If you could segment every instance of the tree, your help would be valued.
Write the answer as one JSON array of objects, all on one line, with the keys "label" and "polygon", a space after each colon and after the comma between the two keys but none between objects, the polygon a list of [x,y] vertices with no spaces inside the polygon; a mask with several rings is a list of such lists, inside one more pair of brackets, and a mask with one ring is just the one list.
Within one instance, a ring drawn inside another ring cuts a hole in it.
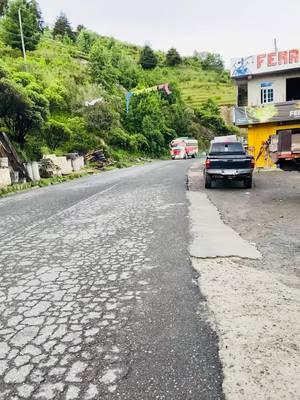
[{"label": "tree", "polygon": [[101,84],[107,89],[111,90],[112,85],[116,83],[118,74],[116,68],[112,64],[111,48],[109,49],[98,39],[94,44],[91,51],[90,56],[90,73],[93,81]]},{"label": "tree", "polygon": [[0,119],[11,133],[13,137],[20,145],[22,149],[26,141],[26,135],[30,132],[39,129],[43,121],[41,114],[34,109],[34,104],[26,92],[26,90],[20,86],[6,79],[2,79],[0,82]]},{"label": "tree", "polygon": [[220,136],[225,135],[231,132],[231,127],[227,126],[221,115],[220,110],[218,106],[212,99],[208,99],[206,103],[205,103],[196,111],[196,115],[199,119],[202,125],[214,132],[215,136]]},{"label": "tree", "polygon": [[133,58],[127,55],[124,49],[120,44],[115,44],[111,47],[110,52],[111,64],[115,69],[117,76],[118,81],[125,89],[130,90],[138,85],[139,75],[140,69]]},{"label": "tree", "polygon": [[175,104],[171,105],[170,112],[171,119],[170,124],[172,129],[176,132],[177,136],[188,136],[191,132],[191,127],[193,116],[193,111],[185,106],[182,102],[178,102]]},{"label": "tree", "polygon": [[154,52],[149,45],[146,45],[143,49],[140,56],[140,65],[141,65],[143,69],[152,69],[156,67],[158,62],[157,58]]},{"label": "tree", "polygon": [[202,68],[205,70],[213,70],[217,72],[222,72],[224,69],[224,63],[220,55],[221,54],[207,53],[205,57],[203,58],[202,63]]},{"label": "tree", "polygon": [[111,129],[115,125],[119,125],[119,114],[115,111],[110,103],[104,100],[102,102],[98,103],[93,106],[89,106],[85,108],[84,113],[86,120],[87,128],[91,131],[99,134],[100,133],[106,132]]},{"label": "tree", "polygon": [[79,32],[78,30],[77,41],[77,45],[81,51],[85,52],[86,53],[90,53],[92,47],[96,40],[98,36],[96,33],[90,31],[85,29],[86,28],[82,28]]},{"label": "tree", "polygon": [[149,149],[151,154],[156,157],[161,155],[163,152],[165,148],[165,144],[164,137],[162,133],[155,122],[151,117],[152,116],[146,116],[143,118],[142,125],[142,133],[145,137],[147,140],[149,144]]},{"label": "tree", "polygon": [[1,22],[1,36],[5,44],[18,49],[22,49],[19,21],[19,8],[21,12],[25,45],[26,50],[30,51],[35,50],[40,40],[41,35],[43,31],[43,22],[39,6],[35,0],[14,0],[9,2],[4,16]]},{"label": "tree", "polygon": [[4,14],[6,6],[7,6],[8,0],[0,0],[0,16]]},{"label": "tree", "polygon": [[76,35],[77,37],[82,30],[86,30],[87,28],[82,24],[81,24],[77,26],[76,31]]},{"label": "tree", "polygon": [[156,157],[160,156],[166,149],[170,138],[169,134],[171,130],[169,123],[167,120],[167,113],[165,107],[169,107],[167,100],[162,99],[160,93],[148,93],[144,95],[134,96],[132,100],[132,105],[130,108],[129,112],[126,116],[126,120],[125,122],[127,130],[133,134],[137,132],[141,133],[146,138],[148,151],[152,155]]},{"label": "tree", "polygon": [[65,143],[63,147],[64,151],[69,152],[85,152],[89,150],[94,149],[99,145],[99,141],[97,137],[92,133],[87,131],[86,122],[84,118],[78,116],[69,119],[65,121],[65,126],[69,128],[71,132],[71,136],[69,142]]},{"label": "tree", "polygon": [[181,63],[182,61],[181,57],[179,53],[175,48],[171,48],[168,52],[166,56],[166,64],[169,66],[175,66]]},{"label": "tree", "polygon": [[69,140],[71,136],[71,132],[69,128],[64,125],[64,124],[51,119],[45,126],[44,130],[44,134],[45,140],[47,144],[51,150],[56,150],[58,146],[59,146],[65,143]]},{"label": "tree", "polygon": [[65,36],[69,37],[72,41],[75,40],[75,35],[73,31],[70,23],[67,17],[64,13],[62,13],[57,17],[53,30],[53,36],[54,38],[58,36]]}]

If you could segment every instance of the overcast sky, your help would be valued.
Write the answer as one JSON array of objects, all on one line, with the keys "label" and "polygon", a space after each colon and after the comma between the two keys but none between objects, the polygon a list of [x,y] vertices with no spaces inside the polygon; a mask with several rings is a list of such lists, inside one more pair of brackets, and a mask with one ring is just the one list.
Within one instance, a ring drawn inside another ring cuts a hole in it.
[{"label": "overcast sky", "polygon": [[65,12],[74,27],[81,24],[103,35],[111,36],[132,43],[142,45],[148,42],[156,49],[167,50],[171,47],[175,47],[184,55],[192,55],[194,50],[220,52],[228,65],[230,58],[273,50],[273,39],[277,37],[279,49],[300,48],[299,31],[300,0],[286,0],[282,1],[268,0],[145,0],[39,0],[45,21],[52,26],[56,17],[61,11]]}]

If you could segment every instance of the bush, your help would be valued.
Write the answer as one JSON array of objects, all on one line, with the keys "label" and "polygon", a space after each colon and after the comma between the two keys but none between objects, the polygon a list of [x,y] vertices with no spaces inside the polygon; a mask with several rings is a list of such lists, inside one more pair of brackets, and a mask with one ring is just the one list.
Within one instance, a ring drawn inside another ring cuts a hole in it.
[{"label": "bush", "polygon": [[69,141],[63,147],[66,152],[71,152],[75,151],[81,153],[85,153],[90,150],[98,148],[99,144],[99,140],[94,133],[88,131],[86,125],[85,119],[82,117],[75,117],[69,119],[65,121],[65,125],[69,128],[71,132],[71,136]]},{"label": "bush", "polygon": [[55,83],[52,84],[52,85],[45,89],[44,94],[47,99],[49,102],[50,109],[54,114],[54,112],[63,111],[67,109],[68,107],[68,96],[65,86],[64,88],[61,84]]},{"label": "bush", "polygon": [[27,72],[18,72],[13,74],[12,79],[17,83],[25,87],[35,82],[35,77]]},{"label": "bush", "polygon": [[131,140],[130,135],[125,132],[120,128],[115,128],[110,131],[108,137],[108,141],[110,145],[125,149],[129,151],[132,150],[131,145]]}]

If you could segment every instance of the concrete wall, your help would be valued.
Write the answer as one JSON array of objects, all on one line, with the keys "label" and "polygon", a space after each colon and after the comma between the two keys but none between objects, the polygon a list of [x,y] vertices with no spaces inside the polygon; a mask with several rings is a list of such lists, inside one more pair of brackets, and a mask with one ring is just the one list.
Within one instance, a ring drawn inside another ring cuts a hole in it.
[{"label": "concrete wall", "polygon": [[56,157],[56,160],[53,162],[60,168],[62,175],[68,175],[72,173],[73,171],[72,164],[71,160],[69,160],[65,157]]},{"label": "concrete wall", "polygon": [[46,155],[42,158],[49,159],[51,159],[55,165],[59,167],[60,169],[57,174],[60,175],[68,175],[72,173],[73,171],[75,172],[80,171],[80,169],[84,167],[84,159],[83,157],[79,157],[73,160],[67,158],[63,156],[64,157],[58,157],[54,155]]},{"label": "concrete wall", "polygon": [[34,161],[26,164],[26,169],[28,174],[31,179],[31,180],[35,181],[39,181],[40,179],[39,167],[38,162]]},{"label": "concrete wall", "polygon": [[282,76],[266,75],[262,77],[254,78],[248,81],[248,106],[261,106],[261,84],[264,82],[269,82],[273,84],[274,92],[274,102],[277,103],[286,101],[286,79],[295,78],[300,77],[300,74],[286,74]]},{"label": "concrete wall", "polygon": [[73,160],[71,160],[72,167],[74,172],[80,171],[84,166],[84,159],[83,157],[79,157]]},{"label": "concrete wall", "polygon": [[0,168],[0,188],[3,188],[11,184],[11,179],[10,172],[9,168]]}]

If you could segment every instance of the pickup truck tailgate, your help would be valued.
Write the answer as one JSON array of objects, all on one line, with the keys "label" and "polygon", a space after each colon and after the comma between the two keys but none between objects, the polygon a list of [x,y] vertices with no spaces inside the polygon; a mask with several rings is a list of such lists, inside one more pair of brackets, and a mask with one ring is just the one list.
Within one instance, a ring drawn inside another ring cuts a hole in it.
[{"label": "pickup truck tailgate", "polygon": [[247,169],[251,168],[251,158],[245,158],[245,156],[244,156],[240,158],[235,157],[233,158],[227,157],[221,156],[223,157],[209,157],[209,158],[211,162],[211,169],[215,169],[222,170],[228,169],[232,170]]}]

